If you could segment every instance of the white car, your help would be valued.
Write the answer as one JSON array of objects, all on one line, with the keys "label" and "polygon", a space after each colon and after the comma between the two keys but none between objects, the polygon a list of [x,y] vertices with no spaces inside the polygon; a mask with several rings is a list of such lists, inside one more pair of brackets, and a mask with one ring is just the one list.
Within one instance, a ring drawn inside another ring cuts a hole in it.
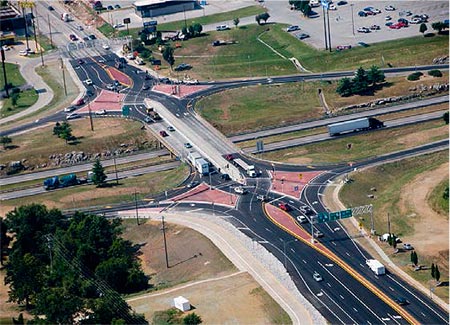
[{"label": "white car", "polygon": [[391,5],[389,5],[385,7],[385,10],[388,11],[394,11],[397,9]]},{"label": "white car", "polygon": [[319,282],[323,280],[323,279],[319,273],[318,272],[314,272],[313,277],[315,281]]},{"label": "white car", "polygon": [[245,194],[247,192],[246,189],[245,189],[242,187],[235,187],[234,190],[236,193],[244,195],[242,194]]},{"label": "white car", "polygon": [[4,51],[6,51],[10,50],[10,47],[7,45],[3,45],[2,47]]},{"label": "white car", "polygon": [[110,46],[106,44],[105,43],[102,47],[104,48],[102,49],[109,50],[110,48]]},{"label": "white car", "polygon": [[85,81],[86,85],[92,85],[93,83],[94,82],[90,79],[86,79]]},{"label": "white car", "polygon": [[337,10],[337,8],[334,4],[330,4],[328,8],[330,10]]},{"label": "white car", "polygon": [[107,113],[105,109],[101,109],[103,110],[97,110],[95,113],[95,115],[106,115],[106,113]]},{"label": "white car", "polygon": [[125,25],[121,23],[120,23],[113,25],[113,28],[117,29],[120,28],[125,27]]},{"label": "white car", "polygon": [[183,83],[186,84],[191,85],[195,85],[199,83],[200,82],[196,79],[186,79],[188,80],[183,80]]},{"label": "white car", "polygon": [[403,246],[404,249],[407,250],[413,250],[413,249],[412,245],[408,243],[404,243]]},{"label": "white car", "polygon": [[292,25],[288,27],[287,27],[286,31],[289,32],[300,30],[300,27],[297,25]]},{"label": "white car", "polygon": [[66,116],[66,120],[69,120],[78,118],[82,117],[80,115],[76,113],[71,113],[73,114],[70,114]]},{"label": "white car", "polygon": [[298,216],[297,217],[298,222],[302,224],[307,222],[308,221],[306,217],[302,215]]},{"label": "white car", "polygon": [[231,28],[227,25],[220,25],[216,27],[216,31],[223,31],[228,30]]},{"label": "white car", "polygon": [[132,53],[130,53],[125,57],[130,60],[134,60],[135,58],[134,54]]},{"label": "white car", "polygon": [[20,52],[19,50],[19,55],[22,56],[28,56],[29,52],[28,54],[28,51],[22,50]]}]

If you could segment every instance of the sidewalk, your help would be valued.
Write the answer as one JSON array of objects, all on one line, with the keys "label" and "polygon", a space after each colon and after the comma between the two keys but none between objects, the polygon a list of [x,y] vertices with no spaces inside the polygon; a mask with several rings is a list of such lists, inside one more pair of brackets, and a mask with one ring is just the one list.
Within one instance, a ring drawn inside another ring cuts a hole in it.
[{"label": "sidewalk", "polygon": [[[16,114],[0,119],[0,125],[23,117],[31,114],[50,103],[54,95],[53,91],[36,72],[35,68],[41,65],[41,57],[30,58],[17,55],[21,46],[16,46],[10,50],[6,57],[7,58],[6,62],[20,65],[20,72],[27,83],[35,88],[39,96],[37,101],[30,107]],[[44,57],[44,61],[56,59],[56,53],[54,52]]]}]

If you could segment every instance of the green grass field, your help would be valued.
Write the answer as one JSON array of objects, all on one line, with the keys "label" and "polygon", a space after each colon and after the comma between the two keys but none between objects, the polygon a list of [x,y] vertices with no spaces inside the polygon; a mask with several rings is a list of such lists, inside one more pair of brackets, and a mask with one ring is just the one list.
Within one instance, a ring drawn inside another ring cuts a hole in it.
[{"label": "green grass field", "polygon": [[449,204],[449,198],[445,199],[443,196],[444,192],[445,189],[449,187],[449,181],[448,179],[442,182],[434,189],[429,198],[429,203],[433,208],[434,209],[442,214],[447,216],[447,220],[448,218]]},{"label": "green grass field", "polygon": [[[6,72],[7,76],[7,80],[10,85],[11,83],[13,87],[17,87],[22,85],[26,83],[26,82],[20,73],[18,65],[10,63],[5,63]],[[0,89],[2,89],[3,90],[5,85],[3,75],[3,68],[1,64],[0,67],[0,76],[1,74],[0,83]]]},{"label": "green grass field", "polygon": [[0,116],[3,118],[17,113],[33,105],[38,99],[38,95],[34,89],[27,90],[21,91],[16,106],[13,106],[11,97],[4,99],[3,104],[0,110]]},{"label": "green grass field", "polygon": [[[270,152],[264,154],[264,158],[270,160],[284,162],[290,162],[313,163],[318,164],[329,163],[352,162],[365,159],[390,152],[402,150],[438,140],[444,139],[448,137],[448,128],[442,120],[437,120],[413,125],[370,132],[349,137],[337,137],[333,140]],[[348,143],[352,143],[352,149],[347,149]]]}]

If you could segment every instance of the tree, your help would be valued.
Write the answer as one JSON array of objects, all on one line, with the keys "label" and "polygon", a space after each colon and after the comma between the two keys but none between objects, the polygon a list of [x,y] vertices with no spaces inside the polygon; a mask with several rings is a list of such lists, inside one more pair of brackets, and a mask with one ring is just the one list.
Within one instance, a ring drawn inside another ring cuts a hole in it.
[{"label": "tree", "polygon": [[353,86],[352,82],[349,78],[345,77],[338,81],[338,85],[336,91],[338,94],[344,97],[345,97],[349,96],[353,94]]},{"label": "tree", "polygon": [[384,72],[379,69],[378,67],[373,65],[367,73],[367,77],[368,83],[369,83],[373,86],[377,84],[377,83],[381,83],[385,81],[385,77]]},{"label": "tree", "polygon": [[270,17],[270,14],[266,12],[265,12],[261,14],[260,15],[261,20],[265,21],[264,22],[265,25],[267,21]]},{"label": "tree", "polygon": [[8,145],[12,143],[12,139],[10,137],[6,136],[2,136],[0,139],[0,141],[2,144],[4,149],[6,150],[8,146]]},{"label": "tree", "polygon": [[59,135],[61,132],[62,128],[60,123],[58,122],[57,121],[53,129],[53,135],[55,135],[59,137]]},{"label": "tree", "polygon": [[410,258],[413,265],[417,266],[418,262],[418,258],[417,253],[413,250],[411,253]]},{"label": "tree", "polygon": [[260,15],[256,15],[255,18],[256,21],[258,25],[261,25],[261,19]]},{"label": "tree", "polygon": [[182,27],[182,31],[181,29],[182,34],[187,36],[188,35],[188,31],[187,27]]},{"label": "tree", "polygon": [[[443,199],[448,201],[449,199],[449,188],[448,186],[444,189],[443,196],[442,194]],[[448,122],[447,123],[448,125]]]},{"label": "tree", "polygon": [[392,242],[392,246],[394,249],[394,251],[397,247],[397,238],[394,234],[393,236]]},{"label": "tree", "polygon": [[433,30],[434,30],[438,31],[439,35],[441,33],[443,29],[448,28],[448,24],[447,26],[444,22],[433,22],[431,26]]},{"label": "tree", "polygon": [[168,46],[166,46],[163,52],[163,57],[166,62],[170,65],[171,68],[171,70],[175,62],[174,56],[173,55],[174,51],[172,47]]},{"label": "tree", "polygon": [[191,26],[188,26],[188,33],[189,37],[193,37],[195,34],[194,28],[193,25],[189,25]]},{"label": "tree", "polygon": [[105,173],[104,169],[99,159],[97,159],[94,164],[92,171],[93,172],[92,179],[93,183],[98,186],[98,187],[103,185],[104,184],[107,177]]},{"label": "tree", "polygon": [[54,288],[48,288],[39,294],[36,300],[37,301],[36,308],[39,313],[45,315],[48,322],[55,324],[73,324],[75,315],[83,309],[83,300],[67,291],[65,287],[58,287]]},{"label": "tree", "polygon": [[357,94],[361,93],[367,90],[368,86],[368,77],[366,71],[361,67],[359,68],[358,68],[352,81],[353,83],[352,91]]},{"label": "tree", "polygon": [[434,280],[435,277],[435,267],[434,263],[432,263],[431,268],[431,275]]},{"label": "tree", "polygon": [[75,137],[72,134],[71,128],[67,128],[65,129],[64,129],[60,132],[59,137],[65,141],[67,145],[68,141],[73,139]]},{"label": "tree", "polygon": [[72,133],[71,125],[67,122],[65,121],[61,124],[58,122],[57,121],[53,129],[53,134],[58,136],[60,138],[65,140],[67,144],[68,141],[73,139],[74,137]]},{"label": "tree", "polygon": [[440,272],[437,264],[436,263],[435,270],[435,278],[438,283],[440,280]]},{"label": "tree", "polygon": [[16,92],[12,92],[14,93],[11,93],[10,98],[11,98],[11,102],[12,106],[16,107],[17,105],[18,100],[20,96],[20,93]]},{"label": "tree", "polygon": [[424,23],[422,23],[419,28],[419,32],[423,34],[424,36],[424,34],[428,29],[426,24]]},{"label": "tree", "polygon": [[233,19],[233,23],[235,26],[236,29],[239,24],[240,22],[240,19],[237,17]]},{"label": "tree", "polygon": [[194,325],[201,324],[202,322],[202,320],[200,316],[195,313],[190,313],[192,314],[189,314],[183,318],[183,324],[188,325]]},{"label": "tree", "polygon": [[197,23],[196,23],[191,27],[193,27],[193,31],[195,36],[200,36],[203,30],[203,28],[201,24]]},{"label": "tree", "polygon": [[311,7],[309,3],[309,0],[290,0],[289,3],[290,4],[295,8],[293,9],[300,10],[303,14],[305,17],[309,16],[311,12]]},{"label": "tree", "polygon": [[443,118],[446,124],[449,124],[449,112],[445,112],[443,115]]}]

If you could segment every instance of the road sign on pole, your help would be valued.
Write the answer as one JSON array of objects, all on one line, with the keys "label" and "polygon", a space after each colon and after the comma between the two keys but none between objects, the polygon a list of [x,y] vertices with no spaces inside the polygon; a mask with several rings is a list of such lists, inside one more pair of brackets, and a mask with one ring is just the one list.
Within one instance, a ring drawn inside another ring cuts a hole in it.
[{"label": "road sign on pole", "polygon": [[299,173],[299,179],[301,180],[303,176],[303,174],[301,173]]},{"label": "road sign on pole", "polygon": [[335,212],[326,212],[318,213],[317,216],[317,223],[322,223],[331,221],[335,221],[341,219],[348,218],[352,217],[352,209],[348,209],[344,210]]},{"label": "road sign on pole", "polygon": [[122,115],[125,116],[129,116],[130,114],[130,107],[126,105],[122,106]]}]

